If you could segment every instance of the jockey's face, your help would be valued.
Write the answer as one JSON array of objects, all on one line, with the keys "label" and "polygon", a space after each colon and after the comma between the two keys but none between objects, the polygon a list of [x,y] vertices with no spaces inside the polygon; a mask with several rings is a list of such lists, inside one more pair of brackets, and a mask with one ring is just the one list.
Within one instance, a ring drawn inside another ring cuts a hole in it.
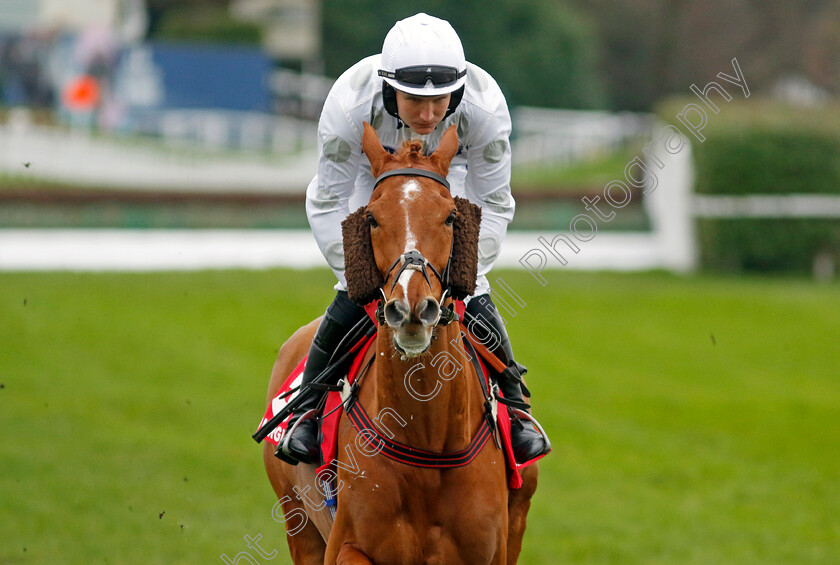
[{"label": "jockey's face", "polygon": [[424,135],[431,133],[443,119],[448,109],[451,93],[437,96],[421,96],[410,94],[397,90],[396,96],[398,111],[401,120],[417,134]]}]

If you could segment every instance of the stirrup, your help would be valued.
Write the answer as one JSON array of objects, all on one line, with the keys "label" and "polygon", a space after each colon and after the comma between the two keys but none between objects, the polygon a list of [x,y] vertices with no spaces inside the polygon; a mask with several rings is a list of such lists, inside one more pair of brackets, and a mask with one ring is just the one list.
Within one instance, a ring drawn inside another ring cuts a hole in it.
[{"label": "stirrup", "polygon": [[552,450],[551,443],[545,431],[536,419],[532,415],[525,411],[520,409],[510,407],[510,411],[515,417],[527,420],[533,424],[535,428],[542,436],[546,443],[546,453]]},{"label": "stirrup", "polygon": [[299,417],[289,430],[287,429],[282,441],[278,446],[274,454],[283,461],[292,465],[296,465],[301,462],[294,458],[289,449],[289,442],[301,423],[307,420],[316,419],[318,416],[318,409],[311,409]]}]

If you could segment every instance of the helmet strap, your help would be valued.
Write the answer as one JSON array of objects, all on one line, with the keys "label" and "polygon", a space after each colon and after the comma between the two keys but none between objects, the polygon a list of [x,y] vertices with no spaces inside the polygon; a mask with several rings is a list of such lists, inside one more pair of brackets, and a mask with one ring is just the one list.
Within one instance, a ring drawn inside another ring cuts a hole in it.
[{"label": "helmet strap", "polygon": [[399,120],[396,89],[383,80],[382,83],[382,95],[384,108],[388,113]]},{"label": "helmet strap", "polygon": [[444,119],[452,114],[456,109],[460,103],[463,97],[465,89],[465,85],[462,85],[460,88],[452,92],[451,95],[449,105],[446,113]]}]

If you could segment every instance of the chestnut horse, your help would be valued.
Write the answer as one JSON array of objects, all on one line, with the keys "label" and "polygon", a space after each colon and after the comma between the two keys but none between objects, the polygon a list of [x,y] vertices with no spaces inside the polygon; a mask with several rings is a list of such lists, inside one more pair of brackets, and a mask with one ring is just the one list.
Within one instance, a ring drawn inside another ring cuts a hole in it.
[{"label": "chestnut horse", "polygon": [[[379,181],[367,206],[350,215],[343,225],[347,282],[350,297],[361,303],[381,297],[380,328],[365,357],[366,372],[356,400],[392,440],[425,452],[452,453],[469,447],[485,419],[484,394],[473,366],[466,351],[458,322],[444,325],[450,292],[473,293],[475,286],[480,209],[463,198],[452,198],[444,179],[459,145],[454,125],[446,131],[436,152],[424,157],[420,141],[407,142],[395,156],[384,150],[373,128],[364,123],[363,148]],[[537,464],[522,470],[523,487],[509,491],[504,454],[491,438],[467,465],[448,468],[429,468],[410,465],[387,458],[364,442],[345,412],[339,422],[336,486],[338,503],[334,520],[317,492],[323,489],[315,479],[315,465],[288,465],[274,456],[274,447],[267,443],[263,456],[268,476],[282,507],[291,556],[296,564],[517,563],[531,497],[537,486]],[[286,377],[308,351],[318,320],[298,330],[281,348],[268,388],[269,404]],[[446,372],[435,359],[451,363]]]}]

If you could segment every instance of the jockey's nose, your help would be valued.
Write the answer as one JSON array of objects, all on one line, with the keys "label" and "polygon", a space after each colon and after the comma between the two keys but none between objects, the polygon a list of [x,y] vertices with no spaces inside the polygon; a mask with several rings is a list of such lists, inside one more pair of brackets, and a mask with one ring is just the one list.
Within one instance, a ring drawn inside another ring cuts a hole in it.
[{"label": "jockey's nose", "polygon": [[421,121],[426,122],[432,122],[435,116],[434,106],[433,102],[427,101],[422,104],[420,113],[420,117]]}]

